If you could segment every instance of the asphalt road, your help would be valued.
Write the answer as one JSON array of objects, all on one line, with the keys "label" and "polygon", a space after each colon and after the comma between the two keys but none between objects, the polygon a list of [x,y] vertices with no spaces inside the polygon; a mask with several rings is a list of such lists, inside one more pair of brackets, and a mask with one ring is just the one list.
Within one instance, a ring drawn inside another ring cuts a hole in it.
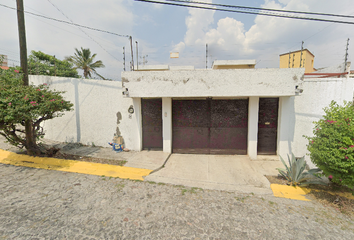
[{"label": "asphalt road", "polygon": [[332,208],[327,208],[315,202],[306,202],[279,198],[269,195],[260,195],[190,188],[179,186],[127,180],[97,176],[22,167],[0,164],[0,239],[337,239],[354,239],[354,231],[353,220]]}]

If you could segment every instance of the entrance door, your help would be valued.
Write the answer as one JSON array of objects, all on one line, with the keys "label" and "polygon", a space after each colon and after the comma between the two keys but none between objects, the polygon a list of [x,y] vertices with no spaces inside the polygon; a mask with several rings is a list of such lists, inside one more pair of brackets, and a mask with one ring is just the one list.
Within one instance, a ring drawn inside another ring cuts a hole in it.
[{"label": "entrance door", "polygon": [[142,111],[142,118],[143,140],[143,149],[154,150],[162,150],[163,146],[162,127],[162,99],[141,99]]},{"label": "entrance door", "polygon": [[173,100],[173,105],[172,109],[173,117],[173,152],[178,153],[218,154],[247,154],[247,138],[248,116],[248,99],[226,100],[214,100],[210,99],[190,100]]},{"label": "entrance door", "polygon": [[258,140],[257,151],[259,155],[276,155],[277,149],[277,132],[278,116],[278,112],[279,98],[259,98],[259,108],[258,131]]}]

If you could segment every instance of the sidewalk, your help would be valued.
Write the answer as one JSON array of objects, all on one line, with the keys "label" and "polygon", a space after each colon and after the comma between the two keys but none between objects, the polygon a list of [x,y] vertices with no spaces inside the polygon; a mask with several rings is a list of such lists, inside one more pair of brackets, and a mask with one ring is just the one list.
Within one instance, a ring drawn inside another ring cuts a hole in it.
[{"label": "sidewalk", "polygon": [[32,157],[27,155],[21,154],[23,151],[4,142],[4,138],[0,135],[0,163],[13,165],[61,171],[95,175],[110,177],[117,177],[125,179],[142,180],[154,170],[160,168],[169,154],[158,152],[136,152],[132,151],[128,152],[114,152],[110,146],[106,148],[93,146],[87,146],[76,143],[62,143],[49,140],[44,140],[45,144],[61,149],[61,153],[97,158],[101,158],[120,161],[123,160],[128,162],[124,166],[120,166],[105,164],[53,158],[41,157]]}]

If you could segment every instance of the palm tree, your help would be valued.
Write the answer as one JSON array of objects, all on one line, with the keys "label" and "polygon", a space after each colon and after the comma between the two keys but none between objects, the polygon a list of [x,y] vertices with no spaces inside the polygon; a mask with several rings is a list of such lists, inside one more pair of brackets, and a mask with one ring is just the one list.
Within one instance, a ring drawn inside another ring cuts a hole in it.
[{"label": "palm tree", "polygon": [[81,51],[76,48],[75,47],[75,51],[76,51],[74,56],[66,57],[66,60],[74,64],[75,65],[75,69],[81,69],[85,72],[83,72],[84,76],[87,79],[89,76],[91,79],[91,74],[92,72],[97,75],[103,79],[106,79],[96,72],[96,68],[98,68],[105,67],[101,60],[95,61],[94,63],[94,58],[96,57],[96,53],[91,55],[91,52],[89,48],[85,49],[81,47]]}]

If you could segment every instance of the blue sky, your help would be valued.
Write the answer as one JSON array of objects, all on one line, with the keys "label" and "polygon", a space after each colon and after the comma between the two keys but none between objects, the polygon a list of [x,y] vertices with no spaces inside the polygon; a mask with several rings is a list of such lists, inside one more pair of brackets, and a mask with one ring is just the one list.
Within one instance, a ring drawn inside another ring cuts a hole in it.
[{"label": "blue sky", "polygon": [[[24,0],[25,10],[31,12],[70,22],[62,13],[76,23],[120,34],[133,36],[134,45],[134,58],[136,58],[135,41],[139,42],[139,62],[143,61],[142,57],[147,55],[147,64],[194,65],[197,68],[205,68],[205,43],[209,44],[208,68],[214,60],[239,59],[257,59],[257,68],[271,68],[279,66],[279,55],[290,51],[299,50],[301,46],[301,40],[305,42],[304,47],[309,49],[315,56],[315,67],[322,67],[339,64],[344,61],[345,47],[347,38],[354,40],[354,25],[329,23],[268,17],[263,16],[186,8],[145,3],[132,0],[107,0],[103,1],[91,0]],[[120,74],[123,69],[123,60],[122,47],[126,48],[126,66],[128,70],[130,61],[129,42],[127,38],[107,34],[84,29],[61,23],[25,14],[28,53],[32,50],[41,51],[61,59],[74,53],[74,48],[90,48],[107,67],[98,71],[101,75],[116,80],[120,80]],[[354,2],[350,0],[327,1],[321,0],[250,0],[246,1],[230,0],[202,0],[206,2],[259,7],[354,15]],[[19,65],[19,49],[16,11],[0,6],[0,30],[0,54],[8,55],[10,65]],[[13,7],[17,6],[15,0],[1,0],[1,4]],[[180,59],[169,59],[169,52],[180,52]],[[349,46],[349,61],[354,55],[353,42]],[[354,19],[345,19],[353,22]]]}]

